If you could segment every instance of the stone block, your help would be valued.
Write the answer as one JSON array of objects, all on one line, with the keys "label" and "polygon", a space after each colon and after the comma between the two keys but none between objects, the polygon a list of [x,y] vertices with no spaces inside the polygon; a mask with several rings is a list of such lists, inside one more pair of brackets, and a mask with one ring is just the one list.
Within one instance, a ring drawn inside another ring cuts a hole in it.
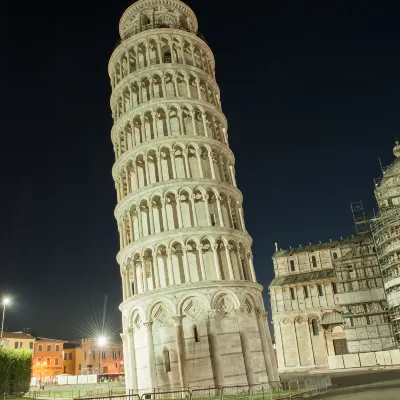
[{"label": "stone block", "polygon": [[391,359],[392,361],[392,365],[400,365],[400,350],[398,349],[394,350],[390,350]]},{"label": "stone block", "polygon": [[384,360],[385,364],[383,365],[392,365],[392,361],[390,353],[390,351],[383,351],[382,354],[383,352]]},{"label": "stone block", "polygon": [[354,354],[344,354],[343,357],[344,364],[345,368],[357,368],[361,366],[360,364],[360,360],[359,355],[358,353]]},{"label": "stone block", "polygon": [[331,355],[333,356],[328,356],[328,365],[330,370],[341,369],[345,368],[344,367],[343,356],[341,355]]},{"label": "stone block", "polygon": [[361,353],[359,354],[361,367],[365,367],[376,366],[377,363],[375,353],[373,352],[369,352],[367,353]]},{"label": "stone block", "polygon": [[381,351],[375,353],[377,362],[377,365],[385,365],[385,361],[383,352]]}]

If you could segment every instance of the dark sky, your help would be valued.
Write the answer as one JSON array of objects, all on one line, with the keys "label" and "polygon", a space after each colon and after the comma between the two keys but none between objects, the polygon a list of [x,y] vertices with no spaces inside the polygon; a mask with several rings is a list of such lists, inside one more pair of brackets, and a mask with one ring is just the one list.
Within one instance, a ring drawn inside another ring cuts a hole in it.
[{"label": "dark sky", "polygon": [[[338,238],[354,233],[349,202],[362,199],[367,209],[374,207],[372,179],[380,174],[378,156],[385,165],[392,161],[393,140],[399,130],[400,76],[400,5],[399,1],[337,0],[312,1],[284,0],[249,0],[238,6],[231,0],[188,0],[198,17],[200,27],[215,55],[217,76],[224,110],[229,122],[229,141],[236,158],[237,182],[244,195],[246,225],[254,240],[253,252],[259,282],[267,287],[273,276],[272,259],[275,239],[281,248]],[[110,137],[112,122],[109,106],[110,86],[106,66],[117,40],[119,18],[130,3],[124,0],[102,1],[87,0],[51,1],[6,0],[1,9],[1,150],[0,293],[10,292],[15,300],[5,316],[9,331],[30,327],[41,336],[71,339],[89,331],[88,322],[102,313],[104,298],[108,294],[107,316],[118,326],[120,319],[117,307],[121,299],[119,268],[115,260],[118,249],[117,230],[113,214],[116,198],[111,172],[114,157]]]}]

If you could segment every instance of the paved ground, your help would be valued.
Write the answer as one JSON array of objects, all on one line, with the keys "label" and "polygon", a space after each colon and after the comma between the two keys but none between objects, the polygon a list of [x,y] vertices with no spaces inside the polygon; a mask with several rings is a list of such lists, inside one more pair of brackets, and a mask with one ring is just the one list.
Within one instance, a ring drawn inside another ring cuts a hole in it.
[{"label": "paved ground", "polygon": [[322,399],[343,400],[380,400],[378,399],[387,400],[399,400],[400,396],[400,387],[395,388],[383,388],[371,389],[360,391],[353,393],[342,394],[326,395]]},{"label": "paved ground", "polygon": [[[338,374],[331,374],[332,384],[336,387],[345,387],[356,386],[375,383],[386,381],[396,380],[400,379],[400,369],[394,370],[376,371],[357,371],[349,372]],[[400,400],[400,394],[399,397]]]}]

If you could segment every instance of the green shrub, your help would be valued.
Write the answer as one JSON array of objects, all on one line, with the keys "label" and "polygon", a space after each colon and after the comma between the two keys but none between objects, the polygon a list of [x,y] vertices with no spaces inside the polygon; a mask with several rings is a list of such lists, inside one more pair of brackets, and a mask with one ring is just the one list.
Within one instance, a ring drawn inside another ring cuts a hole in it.
[{"label": "green shrub", "polygon": [[31,376],[32,360],[32,354],[22,349],[15,350],[5,348],[7,349],[0,349],[0,393],[8,393],[27,392],[29,389]]}]

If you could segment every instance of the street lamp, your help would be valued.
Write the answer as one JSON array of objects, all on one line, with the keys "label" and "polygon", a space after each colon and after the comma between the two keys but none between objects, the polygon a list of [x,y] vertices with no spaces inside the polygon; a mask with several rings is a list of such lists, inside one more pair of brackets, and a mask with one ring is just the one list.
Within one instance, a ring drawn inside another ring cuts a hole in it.
[{"label": "street lamp", "polygon": [[40,366],[40,377],[39,382],[40,380],[40,386],[42,386],[42,365],[46,366],[47,364],[47,362],[37,362],[37,365]]},{"label": "street lamp", "polygon": [[4,324],[5,314],[6,304],[7,306],[10,302],[10,298],[7,297],[3,299],[3,306],[2,321],[1,332],[0,337],[3,337]]},{"label": "street lamp", "polygon": [[99,362],[99,376],[101,373],[101,367],[102,353],[102,349],[107,343],[107,338],[104,336],[100,336],[97,341],[98,345],[99,349],[100,347]]}]

